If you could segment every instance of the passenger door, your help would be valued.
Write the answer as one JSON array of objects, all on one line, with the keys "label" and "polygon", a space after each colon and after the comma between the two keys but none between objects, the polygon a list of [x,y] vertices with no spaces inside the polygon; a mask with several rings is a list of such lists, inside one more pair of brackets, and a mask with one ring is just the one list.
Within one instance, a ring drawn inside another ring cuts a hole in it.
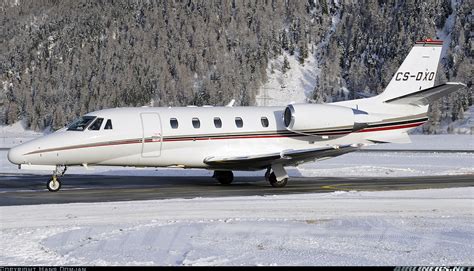
[{"label": "passenger door", "polygon": [[160,117],[158,113],[141,113],[142,131],[142,157],[158,157],[161,155],[162,135],[161,122]]}]

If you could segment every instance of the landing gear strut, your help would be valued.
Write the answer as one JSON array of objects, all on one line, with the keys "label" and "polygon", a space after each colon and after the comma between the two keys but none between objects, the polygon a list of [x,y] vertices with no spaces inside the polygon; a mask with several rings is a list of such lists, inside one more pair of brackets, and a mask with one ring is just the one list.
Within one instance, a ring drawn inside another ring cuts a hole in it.
[{"label": "landing gear strut", "polygon": [[228,185],[232,183],[234,177],[232,171],[214,171],[214,173],[213,178],[214,178],[220,183],[224,185]]},{"label": "landing gear strut", "polygon": [[272,186],[276,188],[280,188],[285,187],[288,181],[288,176],[283,166],[281,165],[272,165],[272,167],[267,168],[267,170],[265,174],[265,178]]},{"label": "landing gear strut", "polygon": [[47,185],[47,189],[51,192],[55,192],[59,191],[61,187],[61,183],[59,177],[57,176],[63,176],[67,169],[67,167],[65,166],[56,166],[56,168],[54,172],[53,173],[52,177],[48,180]]}]

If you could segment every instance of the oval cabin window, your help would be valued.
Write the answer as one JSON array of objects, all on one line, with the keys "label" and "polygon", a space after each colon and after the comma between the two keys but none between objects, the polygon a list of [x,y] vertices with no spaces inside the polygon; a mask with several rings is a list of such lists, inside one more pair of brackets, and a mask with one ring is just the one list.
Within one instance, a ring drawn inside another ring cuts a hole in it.
[{"label": "oval cabin window", "polygon": [[216,128],[221,128],[222,126],[222,122],[220,118],[219,117],[215,117],[214,120],[214,124]]},{"label": "oval cabin window", "polygon": [[192,120],[192,124],[194,128],[200,128],[200,120],[197,118],[193,118]]},{"label": "oval cabin window", "polygon": [[237,128],[242,128],[243,126],[243,122],[242,118],[238,117],[235,118],[235,123]]},{"label": "oval cabin window", "polygon": [[170,124],[171,128],[176,129],[178,128],[179,124],[178,125],[178,120],[175,118],[171,118],[170,120]]},{"label": "oval cabin window", "polygon": [[265,117],[261,117],[261,123],[263,127],[267,127],[269,126],[269,122],[267,118]]}]

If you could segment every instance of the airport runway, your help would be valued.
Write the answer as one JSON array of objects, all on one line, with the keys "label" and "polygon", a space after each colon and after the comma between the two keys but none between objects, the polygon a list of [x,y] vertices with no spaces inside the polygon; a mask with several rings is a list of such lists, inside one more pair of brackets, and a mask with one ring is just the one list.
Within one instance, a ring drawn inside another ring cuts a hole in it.
[{"label": "airport runway", "polygon": [[0,206],[15,205],[47,204],[66,203],[142,200],[180,198],[240,196],[296,194],[301,193],[322,193],[326,192],[358,190],[363,191],[398,190],[459,187],[474,187],[474,175],[421,177],[390,177],[384,178],[376,177],[370,178],[366,177],[348,178],[320,177],[292,177],[285,188],[273,188],[261,177],[236,177],[233,184],[228,186],[221,185],[209,177],[162,177],[84,175],[67,175],[61,178],[63,188],[58,192],[50,192],[46,190],[45,185],[49,176],[31,175],[0,175]]}]

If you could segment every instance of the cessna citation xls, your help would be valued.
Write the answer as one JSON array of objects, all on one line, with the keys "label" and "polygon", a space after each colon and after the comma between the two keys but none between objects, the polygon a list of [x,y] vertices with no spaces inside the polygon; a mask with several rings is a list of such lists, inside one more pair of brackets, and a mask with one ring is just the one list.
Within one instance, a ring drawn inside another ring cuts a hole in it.
[{"label": "cessna citation xls", "polygon": [[285,107],[272,106],[268,107],[195,107],[157,108],[151,107],[106,109],[84,115],[67,127],[45,136],[14,147],[8,152],[8,159],[22,169],[49,170],[53,173],[46,187],[51,191],[58,191],[61,185],[59,179],[69,166],[120,166],[198,168],[214,170],[214,176],[221,184],[230,184],[233,179],[232,170],[266,170],[265,178],[275,187],[283,187],[287,184],[288,176],[284,168],[309,161],[326,159],[358,150],[363,145],[382,143],[409,143],[407,131],[426,122],[429,103],[466,86],[461,83],[449,83],[433,86],[442,49],[442,41],[424,40],[416,43],[381,95],[369,98],[324,104],[290,104]]}]

